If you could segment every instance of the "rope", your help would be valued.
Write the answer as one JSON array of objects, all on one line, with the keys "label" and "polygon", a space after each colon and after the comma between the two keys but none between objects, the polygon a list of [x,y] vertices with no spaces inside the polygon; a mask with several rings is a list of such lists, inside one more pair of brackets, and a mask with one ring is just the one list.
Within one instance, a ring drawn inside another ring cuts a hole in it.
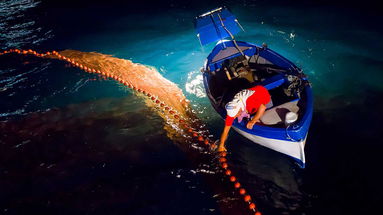
[{"label": "rope", "polygon": [[[55,51],[43,53],[39,53],[30,49],[28,50],[12,49],[0,52],[0,56],[5,54],[12,53],[27,55],[34,55],[37,57],[56,57],[61,60],[66,61],[74,66],[78,67],[86,72],[100,74],[107,77],[112,78],[128,87],[129,88],[140,93],[148,98],[159,108],[165,113],[169,114],[173,117],[175,121],[179,123],[184,130],[189,133],[189,137],[196,139],[199,143],[203,145],[208,149],[213,145],[215,141],[209,139],[207,135],[204,131],[193,128],[187,124],[187,120],[180,115],[175,109],[168,105],[164,102],[158,99],[158,96],[150,94],[144,90],[137,87],[132,83],[106,71],[97,70],[78,63],[73,59],[64,56]],[[257,208],[256,203],[243,187],[240,183],[237,177],[236,178],[229,166],[227,158],[227,152],[220,152],[218,157],[218,161],[219,165],[229,181],[232,182],[235,189],[239,195],[243,197],[244,202],[248,203],[248,209],[256,215],[261,215],[261,212]]]}]

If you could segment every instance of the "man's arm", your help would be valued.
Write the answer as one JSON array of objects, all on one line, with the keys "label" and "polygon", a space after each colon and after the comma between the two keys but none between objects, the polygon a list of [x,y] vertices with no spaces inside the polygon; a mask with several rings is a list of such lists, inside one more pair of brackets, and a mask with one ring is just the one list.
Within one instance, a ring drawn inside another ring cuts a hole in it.
[{"label": "man's arm", "polygon": [[231,126],[225,125],[225,126],[221,135],[220,142],[219,141],[218,151],[226,151],[226,149],[224,145],[225,142],[228,136],[228,134],[231,128]]},{"label": "man's arm", "polygon": [[247,127],[248,129],[252,129],[255,123],[261,118],[264,113],[266,109],[266,106],[263,104],[261,104],[257,111],[257,112],[253,118],[247,123]]}]

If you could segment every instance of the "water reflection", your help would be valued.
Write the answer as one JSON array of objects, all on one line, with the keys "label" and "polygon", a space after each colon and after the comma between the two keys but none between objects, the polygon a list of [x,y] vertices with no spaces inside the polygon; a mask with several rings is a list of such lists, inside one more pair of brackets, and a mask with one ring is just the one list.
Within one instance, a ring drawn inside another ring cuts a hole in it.
[{"label": "water reflection", "polygon": [[39,1],[27,0],[4,0],[0,2],[0,20],[2,20],[0,24],[0,49],[18,48],[25,47],[31,48],[52,37],[52,31],[45,29],[41,27],[37,24],[36,15],[32,13],[34,8],[39,5]]}]

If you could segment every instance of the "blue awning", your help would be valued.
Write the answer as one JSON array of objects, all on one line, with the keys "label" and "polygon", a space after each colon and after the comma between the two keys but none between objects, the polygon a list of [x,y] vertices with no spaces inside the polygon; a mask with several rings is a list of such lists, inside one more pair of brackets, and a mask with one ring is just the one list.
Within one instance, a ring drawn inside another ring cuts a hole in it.
[{"label": "blue awning", "polygon": [[[224,28],[224,25],[229,32],[233,35],[237,34],[240,30],[238,21],[237,21],[235,16],[226,8],[219,8],[201,15],[195,19],[195,28],[199,39],[202,45],[205,45],[209,43],[218,41],[231,36]],[[223,21],[223,26],[222,24]]]}]

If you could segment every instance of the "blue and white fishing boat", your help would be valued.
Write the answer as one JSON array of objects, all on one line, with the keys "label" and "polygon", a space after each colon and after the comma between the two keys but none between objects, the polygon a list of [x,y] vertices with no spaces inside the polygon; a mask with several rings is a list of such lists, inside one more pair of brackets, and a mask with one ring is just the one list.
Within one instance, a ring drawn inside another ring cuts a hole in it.
[{"label": "blue and white fishing boat", "polygon": [[240,124],[236,119],[233,124],[233,128],[240,134],[254,142],[263,146],[287,155],[294,159],[303,169],[305,165],[305,157],[304,148],[313,112],[313,103],[312,88],[303,71],[284,57],[269,48],[265,44],[261,46],[246,42],[236,41],[233,35],[237,34],[242,28],[235,16],[224,6],[201,15],[195,18],[195,27],[201,46],[214,42],[218,42],[207,58],[203,68],[203,80],[207,95],[213,107],[222,118],[226,118],[225,104],[231,101],[235,94],[241,90],[261,84],[269,90],[272,102],[268,106],[266,111],[259,122],[250,130],[246,128],[247,121],[243,120]]}]

